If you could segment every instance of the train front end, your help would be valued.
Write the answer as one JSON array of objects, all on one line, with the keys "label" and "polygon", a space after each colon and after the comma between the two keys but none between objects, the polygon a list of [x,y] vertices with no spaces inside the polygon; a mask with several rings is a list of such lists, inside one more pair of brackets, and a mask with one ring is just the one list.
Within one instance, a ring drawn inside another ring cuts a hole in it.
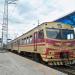
[{"label": "train front end", "polygon": [[75,56],[75,41],[74,30],[70,29],[62,28],[50,28],[46,27],[46,56],[44,60],[48,62],[49,65],[61,65],[70,64],[74,64]]}]

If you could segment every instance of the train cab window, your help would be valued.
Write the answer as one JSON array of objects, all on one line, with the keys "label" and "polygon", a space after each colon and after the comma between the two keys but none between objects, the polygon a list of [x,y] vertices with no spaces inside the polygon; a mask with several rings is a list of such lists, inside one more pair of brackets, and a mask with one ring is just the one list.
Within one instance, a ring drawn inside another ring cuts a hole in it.
[{"label": "train cab window", "polygon": [[74,30],[65,29],[61,29],[51,28],[46,28],[46,33],[48,38],[59,39],[63,40],[67,39],[65,40],[74,39],[75,38],[74,34]]},{"label": "train cab window", "polygon": [[72,34],[68,34],[67,37],[67,39],[74,39],[74,35]]},{"label": "train cab window", "polygon": [[63,29],[62,32],[63,37],[62,38],[70,40],[68,39],[74,39],[75,38],[74,34],[74,30]]},{"label": "train cab window", "polygon": [[38,37],[39,39],[43,39],[44,37],[44,31],[42,30],[41,29],[38,33]]}]

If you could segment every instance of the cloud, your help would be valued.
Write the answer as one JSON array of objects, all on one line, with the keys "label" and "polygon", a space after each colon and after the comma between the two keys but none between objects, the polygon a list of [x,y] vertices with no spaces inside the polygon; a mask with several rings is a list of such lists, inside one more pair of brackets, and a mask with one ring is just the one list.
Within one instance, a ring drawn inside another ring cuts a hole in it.
[{"label": "cloud", "polygon": [[[56,20],[56,19],[61,17],[67,14],[73,12],[71,11],[75,11],[75,0],[30,0],[32,1],[28,0],[18,0],[16,5],[9,5],[9,15],[8,13],[9,17],[9,31],[10,37],[14,37],[13,38],[18,35],[18,36],[37,26],[38,22],[38,19],[40,23],[45,22]],[[0,22],[2,22],[3,10],[3,8],[4,0],[0,0]]]}]

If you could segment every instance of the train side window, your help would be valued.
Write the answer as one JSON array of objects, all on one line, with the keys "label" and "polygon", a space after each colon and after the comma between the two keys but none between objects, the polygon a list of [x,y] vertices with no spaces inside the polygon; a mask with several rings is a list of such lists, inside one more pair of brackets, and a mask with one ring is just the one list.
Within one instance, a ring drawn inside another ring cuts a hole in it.
[{"label": "train side window", "polygon": [[27,44],[29,44],[29,37],[27,37]]},{"label": "train side window", "polygon": [[30,36],[29,41],[30,45],[32,42],[32,36]]},{"label": "train side window", "polygon": [[[23,39],[20,39],[20,43],[19,44],[22,45],[23,43]],[[16,42],[18,43],[18,41]]]},{"label": "train side window", "polygon": [[41,29],[38,33],[38,37],[39,39],[43,39],[44,37],[44,31],[42,30]]},{"label": "train side window", "polygon": [[[22,44],[22,40],[20,40],[20,46]],[[17,42],[18,44],[18,41]]]},{"label": "train side window", "polygon": [[26,44],[27,44],[26,38],[25,37],[23,41],[25,45]]},{"label": "train side window", "polygon": [[15,40],[15,45],[17,45],[17,42]]},{"label": "train side window", "polygon": [[21,41],[21,45],[24,45],[24,37]]},{"label": "train side window", "polygon": [[24,45],[24,37],[21,41],[21,45]]},{"label": "train side window", "polygon": [[[20,39],[20,43],[19,44],[22,45],[22,39]],[[18,41],[16,42],[18,43]]]},{"label": "train side window", "polygon": [[17,45],[20,45],[20,40],[17,40]]}]

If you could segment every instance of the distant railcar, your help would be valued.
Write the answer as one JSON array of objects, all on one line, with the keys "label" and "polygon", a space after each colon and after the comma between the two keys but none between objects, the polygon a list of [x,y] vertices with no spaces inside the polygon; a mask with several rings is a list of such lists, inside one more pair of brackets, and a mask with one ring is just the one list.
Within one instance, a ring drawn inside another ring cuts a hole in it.
[{"label": "distant railcar", "polygon": [[41,23],[43,24],[39,25],[33,29],[17,38],[8,43],[8,49],[12,50],[10,51],[15,51],[19,53],[21,53],[28,56],[32,56],[35,60],[39,61],[43,60],[42,61],[47,63],[51,65],[58,65],[69,64],[73,64],[75,59],[75,38],[74,29],[71,25],[67,25],[62,23],[56,22],[44,22],[46,23]]}]

